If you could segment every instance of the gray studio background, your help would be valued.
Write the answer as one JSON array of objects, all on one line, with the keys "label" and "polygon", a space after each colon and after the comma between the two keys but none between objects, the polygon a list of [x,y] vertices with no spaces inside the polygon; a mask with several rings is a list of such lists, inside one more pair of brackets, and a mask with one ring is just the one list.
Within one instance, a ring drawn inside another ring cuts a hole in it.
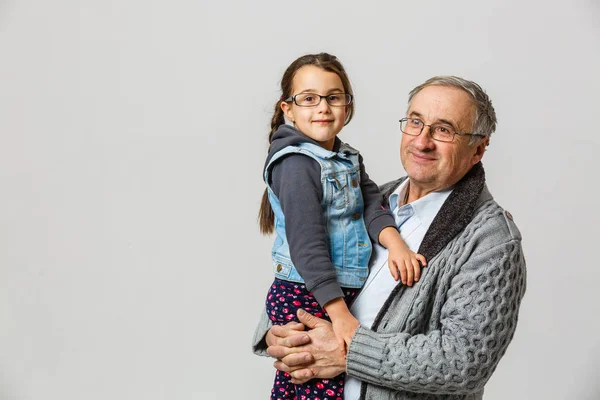
[{"label": "gray studio background", "polygon": [[346,66],[356,93],[356,116],[340,137],[362,151],[370,175],[380,184],[400,176],[398,119],[403,116],[408,90],[435,74],[456,74],[479,82],[492,97],[500,123],[483,160],[491,193],[513,215],[523,235],[528,268],[528,285],[515,338],[486,388],[486,399],[600,399],[599,279],[597,255],[600,221],[597,207],[599,166],[600,12],[598,0],[405,2],[277,1],[242,2],[107,0],[0,1],[0,400],[191,399],[267,399],[273,374],[270,360],[250,354],[251,337],[271,276],[269,257],[271,239],[260,237],[255,221],[262,190],[261,170],[266,151],[268,126],[283,70],[294,58],[307,52],[332,51]]}]

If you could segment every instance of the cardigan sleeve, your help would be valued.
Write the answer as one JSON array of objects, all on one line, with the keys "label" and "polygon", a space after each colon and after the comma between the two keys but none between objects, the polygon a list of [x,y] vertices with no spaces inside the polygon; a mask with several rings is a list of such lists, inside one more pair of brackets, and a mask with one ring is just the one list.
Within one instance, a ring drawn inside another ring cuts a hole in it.
[{"label": "cardigan sleeve", "polygon": [[263,306],[259,320],[259,322],[255,330],[253,339],[252,344],[252,351],[257,355],[269,357],[267,350],[266,340],[265,340],[268,330],[273,326]]},{"label": "cardigan sleeve", "polygon": [[392,333],[379,333],[361,326],[357,330],[350,344],[347,356],[347,374],[365,382],[401,392],[440,394],[468,394],[482,390],[494,370],[512,338],[516,328],[519,306],[526,288],[526,276],[525,263],[519,236],[471,253],[450,282],[442,304],[438,328],[413,335],[404,332]]}]

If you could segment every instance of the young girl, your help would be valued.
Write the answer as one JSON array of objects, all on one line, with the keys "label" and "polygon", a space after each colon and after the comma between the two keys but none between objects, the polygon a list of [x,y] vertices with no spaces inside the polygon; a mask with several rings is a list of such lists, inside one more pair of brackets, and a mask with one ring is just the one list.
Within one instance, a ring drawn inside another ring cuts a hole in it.
[{"label": "young girl", "polygon": [[[337,338],[347,346],[359,324],[349,311],[347,304],[367,280],[372,239],[389,249],[388,265],[395,280],[402,279],[403,284],[412,285],[412,276],[419,277],[420,262],[425,265],[425,257],[410,251],[399,235],[392,214],[382,206],[382,197],[376,185],[367,175],[359,152],[337,138],[338,133],[351,120],[354,110],[352,90],[344,68],[335,56],[324,53],[301,56],[287,68],[281,82],[282,96],[275,106],[269,137],[270,146],[264,169],[264,179],[267,185],[259,214],[260,229],[263,234],[276,233],[272,254],[275,278],[267,297],[266,308],[271,320],[275,325],[297,320],[296,311],[301,308],[319,317],[330,318]],[[277,371],[271,399],[334,398],[343,397],[344,374],[329,380],[312,380],[303,385],[292,385],[289,374]],[[285,123],[284,114],[293,126]]]}]

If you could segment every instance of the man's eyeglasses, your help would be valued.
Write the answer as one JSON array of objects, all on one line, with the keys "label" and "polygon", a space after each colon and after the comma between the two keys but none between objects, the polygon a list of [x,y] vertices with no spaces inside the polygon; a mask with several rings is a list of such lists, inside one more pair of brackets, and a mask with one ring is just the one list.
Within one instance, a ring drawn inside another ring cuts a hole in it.
[{"label": "man's eyeglasses", "polygon": [[455,135],[468,136],[474,136],[485,137],[485,135],[470,133],[456,132],[454,128],[450,125],[441,123],[428,125],[418,118],[404,118],[399,121],[401,131],[406,134],[412,136],[419,136],[422,132],[425,126],[429,126],[432,139],[442,142],[453,142]]},{"label": "man's eyeglasses", "polygon": [[302,93],[289,97],[283,101],[287,102],[293,101],[297,105],[301,107],[314,107],[320,104],[321,100],[324,98],[329,105],[336,107],[343,106],[347,106],[352,103],[353,97],[351,94],[339,93],[335,93],[323,96],[318,94],[312,93]]}]

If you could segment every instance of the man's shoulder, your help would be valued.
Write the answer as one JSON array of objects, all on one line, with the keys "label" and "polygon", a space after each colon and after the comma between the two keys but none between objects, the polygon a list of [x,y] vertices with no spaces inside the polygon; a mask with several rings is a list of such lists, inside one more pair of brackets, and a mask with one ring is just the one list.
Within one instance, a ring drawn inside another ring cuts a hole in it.
[{"label": "man's shoulder", "polygon": [[522,238],[521,234],[515,222],[512,214],[497,203],[486,188],[480,197],[480,201],[473,217],[471,223],[478,233],[482,235],[490,235],[499,239],[503,238],[506,240],[516,240],[520,241]]}]

